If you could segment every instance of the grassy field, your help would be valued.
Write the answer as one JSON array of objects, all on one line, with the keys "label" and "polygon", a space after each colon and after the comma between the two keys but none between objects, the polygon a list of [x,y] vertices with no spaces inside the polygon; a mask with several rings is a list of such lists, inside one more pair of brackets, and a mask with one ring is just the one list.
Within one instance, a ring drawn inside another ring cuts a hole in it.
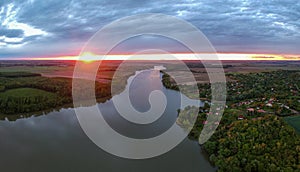
[{"label": "grassy field", "polygon": [[61,70],[65,70],[66,71],[70,69],[71,69],[71,67],[67,67],[53,66],[13,66],[9,67],[2,67],[0,68],[0,72],[25,72],[42,73],[48,73],[57,71]]},{"label": "grassy field", "polygon": [[300,134],[300,116],[289,116],[291,117],[286,117],[284,118],[286,122],[294,128],[296,129],[294,130],[298,131],[296,132]]},{"label": "grassy field", "polygon": [[4,92],[0,93],[0,98],[9,97],[7,96],[16,97],[25,97],[32,98],[40,96],[45,96],[51,98],[55,98],[55,94],[53,93],[38,89],[32,88],[16,88],[18,89],[14,89],[8,90]]}]

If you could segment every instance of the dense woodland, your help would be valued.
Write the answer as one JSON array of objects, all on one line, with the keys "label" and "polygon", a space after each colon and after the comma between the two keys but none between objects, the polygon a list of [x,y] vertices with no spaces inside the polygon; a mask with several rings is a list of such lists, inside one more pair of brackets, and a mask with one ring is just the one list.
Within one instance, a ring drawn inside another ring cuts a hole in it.
[{"label": "dense woodland", "polygon": [[[293,128],[284,121],[283,118],[271,114],[259,116],[248,116],[242,120],[238,120],[238,115],[237,111],[230,109],[226,109],[219,125],[216,131],[210,139],[201,146],[208,154],[210,160],[214,165],[218,167],[218,171],[267,171],[271,172],[276,171],[300,171],[300,137]],[[189,135],[189,139],[198,140],[204,125],[205,124],[209,125],[209,121],[206,121],[209,113],[205,112],[200,107],[200,112],[194,125]],[[184,128],[187,126],[191,125],[191,118],[197,110],[196,107],[186,107],[185,109],[180,111],[182,117],[177,119],[177,124]]]}]

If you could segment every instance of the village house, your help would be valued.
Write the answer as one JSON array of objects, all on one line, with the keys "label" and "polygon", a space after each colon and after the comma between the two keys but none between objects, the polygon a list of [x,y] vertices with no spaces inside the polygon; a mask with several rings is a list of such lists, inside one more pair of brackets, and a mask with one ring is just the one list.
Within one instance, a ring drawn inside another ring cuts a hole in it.
[{"label": "village house", "polygon": [[248,108],[247,111],[248,115],[254,115],[255,110],[253,109],[255,108]]},{"label": "village house", "polygon": [[238,118],[238,120],[243,120],[244,118],[244,116],[243,115],[239,115]]},{"label": "village house", "polygon": [[266,111],[262,109],[257,110],[258,113],[266,113]]}]

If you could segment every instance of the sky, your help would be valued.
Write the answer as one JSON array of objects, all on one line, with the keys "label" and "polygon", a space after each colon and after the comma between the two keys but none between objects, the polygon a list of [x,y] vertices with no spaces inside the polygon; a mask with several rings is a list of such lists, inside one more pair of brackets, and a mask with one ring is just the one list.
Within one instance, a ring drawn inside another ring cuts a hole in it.
[{"label": "sky", "polygon": [[[174,16],[187,21],[194,25],[205,34],[215,48],[220,53],[282,54],[300,55],[300,0],[236,0],[182,0],[178,1],[170,0],[147,1],[137,0],[86,0],[82,1],[76,0],[54,0],[48,1],[44,0],[2,0],[0,3],[0,59],[57,57],[78,55],[85,44],[96,32],[104,26],[120,18],[133,15],[147,13],[160,13]],[[167,46],[172,47],[171,51],[176,52],[184,52],[184,50],[169,42],[173,42],[164,38],[148,39],[142,37],[135,40],[119,46],[117,54],[127,53],[134,50],[137,47],[141,48]],[[131,29],[137,29],[144,26],[133,24]],[[121,30],[118,32],[126,32],[126,30]]]}]

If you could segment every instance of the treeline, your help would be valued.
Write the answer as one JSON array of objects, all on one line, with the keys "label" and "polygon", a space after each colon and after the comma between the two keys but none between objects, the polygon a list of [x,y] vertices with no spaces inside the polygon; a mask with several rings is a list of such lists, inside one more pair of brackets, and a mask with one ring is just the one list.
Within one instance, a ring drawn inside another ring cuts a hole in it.
[{"label": "treeline", "polygon": [[165,87],[169,89],[177,90],[178,92],[179,88],[173,78],[165,72],[163,71],[160,72],[163,74],[162,78],[162,82]]},{"label": "treeline", "polygon": [[43,96],[23,97],[18,97],[8,96],[6,97],[0,97],[0,103],[1,113],[8,114],[14,114],[25,113],[41,111],[46,109],[53,108],[54,108],[62,104],[61,100],[60,99],[56,99],[53,97]]},{"label": "treeline", "polygon": [[222,68],[230,68],[234,66],[232,65],[227,65],[229,64],[225,65],[226,64],[221,65],[217,65],[205,64],[205,65],[202,63],[197,62],[193,61],[192,62],[186,61],[183,62],[190,68],[210,68],[208,67],[215,68],[217,67]]},{"label": "treeline", "polygon": [[25,77],[29,77],[40,76],[42,75],[37,73],[21,72],[0,72],[0,77],[7,77],[12,78]]}]

